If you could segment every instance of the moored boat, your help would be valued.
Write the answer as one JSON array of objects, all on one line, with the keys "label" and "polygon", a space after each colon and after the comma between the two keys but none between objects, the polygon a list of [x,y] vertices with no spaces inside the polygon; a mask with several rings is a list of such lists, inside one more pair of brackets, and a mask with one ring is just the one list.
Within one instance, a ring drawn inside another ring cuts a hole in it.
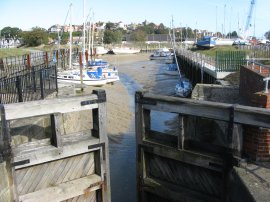
[{"label": "moored boat", "polygon": [[101,86],[106,84],[107,82],[107,80],[101,76],[99,72],[92,72],[88,70],[82,70],[82,75],[80,74],[80,70],[68,70],[66,71],[60,72],[57,74],[57,78],[58,82],[72,83],[79,84],[83,83],[84,84],[92,86]]},{"label": "moored boat", "polygon": [[185,78],[181,78],[181,79],[177,85],[176,84],[175,91],[176,95],[182,97],[187,97],[191,94],[192,90],[192,85],[189,80]]},{"label": "moored boat", "polygon": [[115,47],[117,48],[113,48],[112,50],[114,54],[135,54],[140,52],[140,50],[138,49],[134,49],[126,47],[120,47],[122,48]]},{"label": "moored boat", "polygon": [[212,48],[216,46],[216,42],[214,37],[210,36],[205,36],[203,37],[199,40],[197,41],[196,46],[199,48]]},{"label": "moored boat", "polygon": [[174,55],[169,49],[165,48],[160,48],[162,49],[159,49],[153,52],[150,56],[150,60],[171,60],[173,59],[173,55]]}]

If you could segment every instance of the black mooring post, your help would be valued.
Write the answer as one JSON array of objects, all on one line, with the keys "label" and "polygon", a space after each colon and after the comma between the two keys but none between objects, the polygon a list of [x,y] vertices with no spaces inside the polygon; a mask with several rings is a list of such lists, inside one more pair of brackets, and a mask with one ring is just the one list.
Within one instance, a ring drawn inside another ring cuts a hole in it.
[{"label": "black mooring post", "polygon": [[40,83],[41,95],[41,99],[44,99],[44,92],[43,79],[43,70],[41,70],[40,73]]},{"label": "black mooring post", "polygon": [[21,80],[20,76],[17,76],[16,79],[16,85],[18,96],[18,100],[19,102],[23,102],[22,90],[21,85]]}]

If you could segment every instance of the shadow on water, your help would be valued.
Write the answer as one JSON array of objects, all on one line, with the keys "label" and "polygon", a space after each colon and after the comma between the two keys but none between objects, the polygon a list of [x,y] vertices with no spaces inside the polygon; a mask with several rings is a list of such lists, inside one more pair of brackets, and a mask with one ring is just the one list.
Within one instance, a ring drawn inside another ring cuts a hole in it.
[{"label": "shadow on water", "polygon": [[[109,136],[110,165],[111,175],[111,188],[112,202],[133,202],[137,201],[136,196],[137,193],[136,188],[136,151],[135,128],[135,118],[133,118],[130,125],[127,133],[115,136]],[[164,64],[154,62],[144,61],[146,62],[141,62],[131,65],[146,66],[150,64],[157,66],[158,70],[157,74],[152,78],[157,81],[157,84],[149,89],[151,93],[158,93],[164,95],[169,95],[173,92],[175,84],[175,78],[163,74],[162,69],[163,71]],[[152,129],[157,131],[164,132],[168,131],[168,122],[174,120],[176,115],[174,114],[160,112],[154,111],[151,115]],[[134,96],[136,91],[142,89],[142,86],[135,82],[132,77],[122,73],[120,73],[120,77],[123,84],[127,89],[129,94],[129,106],[131,111],[134,112],[135,110]]]}]

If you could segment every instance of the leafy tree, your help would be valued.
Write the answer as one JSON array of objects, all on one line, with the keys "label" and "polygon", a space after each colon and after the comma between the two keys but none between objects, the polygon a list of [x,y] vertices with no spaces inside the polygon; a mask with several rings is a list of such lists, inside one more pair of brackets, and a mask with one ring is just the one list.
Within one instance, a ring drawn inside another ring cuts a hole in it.
[{"label": "leafy tree", "polygon": [[146,41],[146,38],[147,34],[145,32],[141,30],[137,30],[137,31],[132,32],[130,36],[130,39],[133,41],[137,42],[141,42]]},{"label": "leafy tree", "polygon": [[266,39],[270,40],[270,31],[269,31],[264,34],[264,35]]},{"label": "leafy tree", "polygon": [[237,38],[238,36],[237,32],[235,31],[234,30],[231,34],[231,37]]},{"label": "leafy tree", "polygon": [[48,42],[48,36],[49,36],[46,29],[38,27],[33,27],[31,31],[23,32],[22,36],[25,44],[29,46],[37,46],[43,44],[47,44]]},{"label": "leafy tree", "polygon": [[19,38],[21,36],[22,30],[16,27],[4,27],[1,31],[1,36],[5,36],[7,38]]},{"label": "leafy tree", "polygon": [[152,23],[149,24],[144,26],[140,26],[136,29],[139,30],[143,31],[147,34],[154,34],[155,28],[150,24]]},{"label": "leafy tree", "polygon": [[118,43],[122,41],[123,34],[122,33],[122,32],[118,30],[116,31],[109,30],[105,30],[104,34],[104,38],[103,39],[105,44]]},{"label": "leafy tree", "polygon": [[238,36],[237,32],[235,31],[232,32],[227,34],[227,37],[237,38]]},{"label": "leafy tree", "polygon": [[115,28],[115,24],[111,22],[107,22],[109,23],[106,23],[105,28],[107,30],[113,30]]}]

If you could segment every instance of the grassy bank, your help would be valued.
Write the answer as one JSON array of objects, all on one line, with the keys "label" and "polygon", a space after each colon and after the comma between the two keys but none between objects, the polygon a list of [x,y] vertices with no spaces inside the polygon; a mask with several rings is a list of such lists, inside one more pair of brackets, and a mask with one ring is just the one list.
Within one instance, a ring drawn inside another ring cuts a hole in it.
[{"label": "grassy bank", "polygon": [[0,49],[0,58],[2,58],[14,56],[19,56],[27,54],[31,53],[30,52],[30,50],[18,48],[7,48],[5,49]]},{"label": "grassy bank", "polygon": [[[238,50],[237,46],[216,46],[216,47],[209,49],[203,49],[205,50],[201,49],[193,48],[192,51],[201,53],[202,54],[212,57],[215,57],[217,51],[236,51]],[[246,52],[248,52],[247,50]]]}]

